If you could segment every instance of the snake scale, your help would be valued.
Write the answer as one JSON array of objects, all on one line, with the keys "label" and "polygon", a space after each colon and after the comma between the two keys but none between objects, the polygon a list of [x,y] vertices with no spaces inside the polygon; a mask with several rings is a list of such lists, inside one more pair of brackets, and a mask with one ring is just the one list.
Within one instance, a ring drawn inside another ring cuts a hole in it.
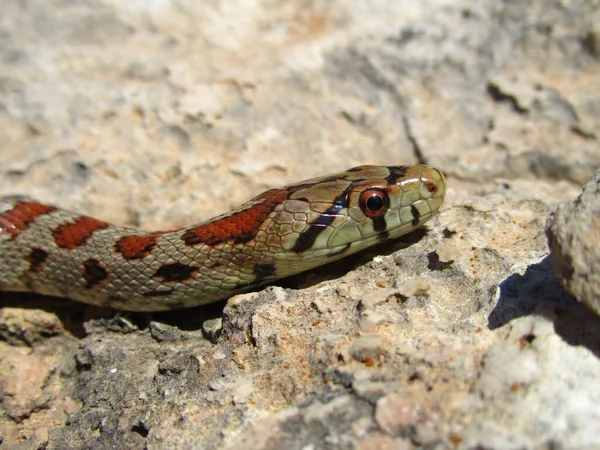
[{"label": "snake scale", "polygon": [[340,173],[304,181],[281,188],[266,191],[226,214],[183,229],[161,232],[149,232],[113,225],[97,219],[25,199],[0,198],[0,290],[33,292],[68,298],[86,303],[133,311],[156,311],[190,307],[214,302],[278,279],[311,269],[338,259],[385,240],[395,238],[414,230],[434,215],[444,200],[446,189],[444,177],[438,169],[422,165],[404,166],[360,166]]}]

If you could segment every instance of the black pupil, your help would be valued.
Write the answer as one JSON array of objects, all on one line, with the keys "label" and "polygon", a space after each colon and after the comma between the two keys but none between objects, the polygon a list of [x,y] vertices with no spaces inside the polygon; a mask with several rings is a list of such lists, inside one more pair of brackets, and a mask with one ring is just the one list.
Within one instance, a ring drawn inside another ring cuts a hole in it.
[{"label": "black pupil", "polygon": [[382,209],[384,205],[384,201],[382,197],[381,196],[377,194],[372,194],[368,199],[366,203],[367,208],[371,211],[375,212],[380,210]]}]

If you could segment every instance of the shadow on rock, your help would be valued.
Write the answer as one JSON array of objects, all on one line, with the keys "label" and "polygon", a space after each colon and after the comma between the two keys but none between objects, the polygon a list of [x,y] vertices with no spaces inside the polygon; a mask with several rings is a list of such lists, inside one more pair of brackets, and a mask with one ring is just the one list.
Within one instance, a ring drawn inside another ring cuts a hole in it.
[{"label": "shadow on rock", "polygon": [[555,332],[571,345],[580,345],[586,347],[596,355],[600,357],[600,318],[596,315],[583,304],[579,302],[563,288],[553,269],[551,257],[547,256],[540,263],[530,265],[523,275],[513,274],[500,284],[500,295],[497,303],[488,318],[488,325],[490,329],[498,328],[517,318],[533,314],[542,315],[554,323]]},{"label": "shadow on rock", "polygon": [[322,282],[341,278],[351,271],[373,260],[374,256],[388,256],[399,250],[407,249],[419,242],[425,237],[426,233],[425,228],[420,228],[398,238],[385,241],[356,253],[348,255],[342,259],[317,267],[311,270],[276,281],[272,284],[288,288],[296,289],[312,287]]},{"label": "shadow on rock", "polygon": [[[27,320],[33,326],[37,326],[35,311],[39,310],[55,314],[62,324],[63,328],[77,338],[84,338],[88,333],[86,329],[86,322],[95,320],[95,326],[101,326],[109,331],[126,333],[136,329],[145,329],[154,321],[176,326],[182,330],[189,331],[201,329],[204,321],[222,316],[222,312],[225,305],[224,301],[198,307],[178,310],[155,312],[141,312],[119,311],[109,308],[90,305],[66,299],[41,295],[34,293],[8,292],[0,292],[0,308],[18,308],[29,312]],[[2,340],[3,325],[0,323],[0,340]]]}]

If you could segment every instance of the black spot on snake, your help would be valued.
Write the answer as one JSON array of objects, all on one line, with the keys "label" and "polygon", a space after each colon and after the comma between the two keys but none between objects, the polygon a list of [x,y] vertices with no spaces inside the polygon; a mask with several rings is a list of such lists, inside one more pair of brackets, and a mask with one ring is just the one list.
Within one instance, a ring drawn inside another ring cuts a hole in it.
[{"label": "black spot on snake", "polygon": [[86,288],[90,289],[108,279],[108,273],[105,267],[96,259],[90,258],[83,262],[83,271],[82,275],[87,283]]},{"label": "black spot on snake", "polygon": [[25,259],[30,263],[29,272],[34,273],[40,272],[42,270],[45,263],[49,255],[45,250],[38,248],[32,247],[32,251]]},{"label": "black spot on snake", "polygon": [[197,271],[197,269],[193,267],[184,264],[178,263],[173,263],[162,266],[158,269],[153,276],[153,278],[159,278],[163,282],[178,282],[182,281],[191,280]]},{"label": "black spot on snake", "polygon": [[276,267],[272,264],[254,264],[253,271],[256,276],[256,281],[260,281],[272,278],[276,276]]},{"label": "black spot on snake", "polygon": [[413,226],[417,226],[419,222],[421,217],[420,213],[417,208],[413,205],[411,205],[411,213],[413,217],[411,223]]}]

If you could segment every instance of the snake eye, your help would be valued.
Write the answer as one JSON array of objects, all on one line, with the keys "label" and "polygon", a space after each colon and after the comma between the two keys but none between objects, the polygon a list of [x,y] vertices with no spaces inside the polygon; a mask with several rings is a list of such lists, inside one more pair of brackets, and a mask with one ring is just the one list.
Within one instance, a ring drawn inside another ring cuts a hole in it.
[{"label": "snake eye", "polygon": [[389,198],[386,192],[379,189],[369,189],[361,193],[359,200],[359,205],[363,213],[370,218],[375,218],[385,214],[389,206]]}]

